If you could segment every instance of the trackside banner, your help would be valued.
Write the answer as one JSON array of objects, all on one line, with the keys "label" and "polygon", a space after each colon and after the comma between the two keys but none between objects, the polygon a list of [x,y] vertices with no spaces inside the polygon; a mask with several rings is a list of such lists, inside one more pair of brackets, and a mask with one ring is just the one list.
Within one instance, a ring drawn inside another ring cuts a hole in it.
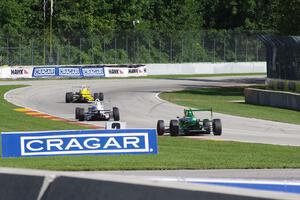
[{"label": "trackside banner", "polygon": [[109,154],[158,154],[157,145],[157,137],[155,129],[123,129],[119,130],[115,129],[116,130],[85,130],[79,131],[75,130],[67,131],[25,132],[2,132],[2,157],[23,157],[46,156],[69,155],[87,155],[96,154],[100,155]]},{"label": "trackside banner", "polygon": [[69,66],[71,67],[34,67],[32,73],[32,77],[103,77],[105,76],[104,67],[75,67]]}]

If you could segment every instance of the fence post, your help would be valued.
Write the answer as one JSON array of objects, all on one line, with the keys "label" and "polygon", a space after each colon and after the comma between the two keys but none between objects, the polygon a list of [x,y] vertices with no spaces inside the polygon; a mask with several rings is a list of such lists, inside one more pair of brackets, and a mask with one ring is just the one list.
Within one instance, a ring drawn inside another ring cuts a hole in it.
[{"label": "fence post", "polygon": [[256,60],[258,63],[258,40],[256,38]]},{"label": "fence post", "polygon": [[92,64],[96,63],[95,62],[94,55],[94,47],[93,38],[91,39],[92,41],[91,40],[92,50]]},{"label": "fence post", "polygon": [[58,40],[56,37],[56,48],[57,50],[56,55],[57,55],[56,62],[58,66],[59,64],[60,59],[60,55],[59,48]]},{"label": "fence post", "polygon": [[22,65],[22,57],[21,52],[22,54],[21,43],[19,39],[19,41],[19,65]]},{"label": "fence post", "polygon": [[106,61],[105,52],[105,39],[103,37],[103,61],[104,65]]},{"label": "fence post", "polygon": [[68,64],[71,64],[70,55],[70,41],[68,39]]},{"label": "fence post", "polygon": [[[202,47],[204,52],[205,50],[205,55],[206,53],[205,44],[205,40],[203,35],[202,38]],[[205,61],[205,57],[207,59],[207,56],[203,56],[202,62],[203,60],[204,62],[208,60],[206,60]]]},{"label": "fence post", "polygon": [[148,62],[151,63],[151,50],[150,47],[151,49],[150,44],[150,40],[148,37]]},{"label": "fence post", "polygon": [[34,65],[34,45],[32,40],[31,43],[31,64]]},{"label": "fence post", "polygon": [[189,62],[194,62],[194,45],[195,39],[193,34],[192,39],[192,60]]},{"label": "fence post", "polygon": [[226,40],[224,36],[223,45],[223,61],[226,62]]},{"label": "fence post", "polygon": [[172,55],[173,57],[172,52],[172,38],[170,38],[170,55],[169,53],[170,59],[169,57],[170,63],[172,63]]},{"label": "fence post", "polygon": [[245,52],[246,56],[245,54],[246,57],[245,60],[247,63],[248,59],[248,37],[246,37],[246,48]]},{"label": "fence post", "polygon": [[10,58],[9,51],[9,38],[6,38],[6,44],[7,48],[6,46],[7,54],[7,64],[10,65],[10,60],[9,56]]},{"label": "fence post", "polygon": [[80,64],[82,64],[82,57],[81,53],[82,51],[81,38],[80,39]]},{"label": "fence post", "polygon": [[117,43],[116,38],[115,36],[114,43],[114,61],[116,65],[117,61],[116,63],[117,58],[116,60],[117,54],[116,50],[117,46]]},{"label": "fence post", "polygon": [[235,62],[237,62],[237,39],[235,37]]},{"label": "fence post", "polygon": [[137,58],[137,62],[140,62],[139,55],[139,39],[137,36],[136,48],[137,46],[136,50]]},{"label": "fence post", "polygon": [[159,39],[159,63],[161,63],[161,39]]},{"label": "fence post", "polygon": [[183,38],[181,38],[181,63],[183,63],[183,58],[184,54],[183,51],[184,53],[183,42]]},{"label": "fence post", "polygon": [[216,42],[214,37],[213,44],[213,62],[215,62],[216,46]]},{"label": "fence post", "polygon": [[127,63],[129,63],[129,56],[128,43],[128,36],[126,32],[126,44],[124,45],[126,45],[125,49],[126,47],[127,59]]}]

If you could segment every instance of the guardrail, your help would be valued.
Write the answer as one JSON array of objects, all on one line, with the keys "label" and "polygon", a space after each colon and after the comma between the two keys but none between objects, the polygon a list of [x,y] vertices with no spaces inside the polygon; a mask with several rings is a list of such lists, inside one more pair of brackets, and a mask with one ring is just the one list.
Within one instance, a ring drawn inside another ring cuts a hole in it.
[{"label": "guardrail", "polygon": [[155,200],[162,199],[166,200],[199,199],[213,200],[220,199],[220,200],[227,199],[233,200],[284,199],[288,200],[299,199],[299,195],[289,193],[266,191],[220,186],[198,183],[190,183],[154,180],[143,178],[127,176],[120,176],[108,174],[104,175],[94,173],[90,174],[82,172],[61,172],[49,171],[0,168],[0,199],[11,200],[59,200],[70,199],[74,200],[89,199],[104,199],[109,200],[128,199],[132,200],[147,199]]}]

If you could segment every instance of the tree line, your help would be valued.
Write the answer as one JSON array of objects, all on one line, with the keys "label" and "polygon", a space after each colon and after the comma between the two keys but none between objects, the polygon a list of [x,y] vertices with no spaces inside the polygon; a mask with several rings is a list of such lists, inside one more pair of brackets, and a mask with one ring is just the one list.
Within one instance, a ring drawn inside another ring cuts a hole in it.
[{"label": "tree line", "polygon": [[[153,30],[164,33],[175,32],[179,30],[235,29],[248,30],[271,30],[278,34],[291,35],[300,35],[300,0],[115,0],[111,1],[103,0],[53,0],[53,10],[52,14],[53,24],[53,29],[59,30],[66,35],[71,34],[78,30],[82,31],[88,36],[95,34],[105,34],[105,32],[113,30],[121,30],[123,31],[136,29],[141,30]],[[0,2],[0,25],[2,34],[16,35],[21,34],[31,34],[31,31],[44,29],[44,25],[49,28],[51,10],[50,0],[45,1],[45,11],[46,16],[44,17],[44,0],[6,0]],[[134,24],[137,19],[139,23]]]},{"label": "tree line", "polygon": [[[189,43],[194,43],[189,48],[198,48],[198,57],[201,53],[205,56],[201,48],[206,46],[200,42],[196,43],[197,34],[190,34],[208,30],[213,34],[205,34],[206,39],[218,35],[219,39],[210,42],[214,49],[212,54],[217,51],[216,43],[222,43],[219,48],[224,57],[235,52],[225,52],[225,47],[232,38],[232,32],[268,33],[284,35],[300,35],[300,0],[294,0],[114,0],[110,1],[104,0],[53,0],[53,5],[51,9],[51,0],[6,0],[0,2],[0,42],[0,46],[10,45],[19,46],[33,38],[35,42],[39,41],[41,49],[43,43],[49,55],[49,38],[53,33],[53,46],[62,44],[66,48],[73,49],[84,58],[86,56],[91,61],[93,57],[79,53],[83,51],[80,37],[89,40],[89,47],[85,52],[94,51],[93,56],[97,55],[98,51],[105,51],[105,44],[110,49],[116,49],[117,40],[122,41],[124,52],[115,51],[111,53],[126,57],[131,57],[126,54],[137,54],[127,49],[131,38],[144,38],[138,41],[131,41],[133,48],[142,43],[145,45],[137,47],[144,52],[151,57],[163,57],[160,48],[165,45],[169,49],[173,47],[183,51]],[[33,41],[27,48],[35,49]],[[167,56],[172,58],[172,49]],[[179,52],[181,60],[185,55]],[[216,56],[211,54],[211,60]],[[231,56],[233,61],[235,56]],[[221,60],[224,58],[215,58]]]}]

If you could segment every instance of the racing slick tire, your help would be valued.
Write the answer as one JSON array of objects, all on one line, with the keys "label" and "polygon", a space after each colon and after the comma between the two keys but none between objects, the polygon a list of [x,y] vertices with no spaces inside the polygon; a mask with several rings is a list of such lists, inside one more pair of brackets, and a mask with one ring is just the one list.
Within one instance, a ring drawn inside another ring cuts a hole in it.
[{"label": "racing slick tire", "polygon": [[80,108],[78,107],[76,107],[75,110],[75,119],[79,119],[79,112]]},{"label": "racing slick tire", "polygon": [[206,132],[208,134],[212,133],[211,132],[211,127],[209,119],[204,119],[203,122],[203,128]]},{"label": "racing slick tire", "polygon": [[99,100],[102,101],[104,100],[104,94],[102,92],[98,93],[99,95]]},{"label": "racing slick tire", "polygon": [[84,108],[79,108],[78,111],[78,120],[80,121],[84,121],[85,117],[84,116]]},{"label": "racing slick tire", "polygon": [[178,136],[179,134],[179,127],[178,120],[171,120],[170,123],[170,128],[169,126],[170,130],[170,135],[173,136]]},{"label": "racing slick tire", "polygon": [[222,127],[221,120],[219,119],[213,119],[213,134],[219,136],[222,134]]},{"label": "racing slick tire", "polygon": [[99,93],[94,93],[93,98],[94,96],[94,102],[97,98],[98,99],[100,100]]},{"label": "racing slick tire", "polygon": [[162,120],[158,120],[157,123],[157,134],[160,136],[164,135],[165,131],[164,121]]},{"label": "racing slick tire", "polygon": [[120,119],[119,113],[119,109],[117,107],[113,107],[113,117],[114,121],[119,121]]},{"label": "racing slick tire", "polygon": [[73,100],[73,93],[71,92],[67,92],[65,98],[65,102],[67,103],[71,103]]}]

